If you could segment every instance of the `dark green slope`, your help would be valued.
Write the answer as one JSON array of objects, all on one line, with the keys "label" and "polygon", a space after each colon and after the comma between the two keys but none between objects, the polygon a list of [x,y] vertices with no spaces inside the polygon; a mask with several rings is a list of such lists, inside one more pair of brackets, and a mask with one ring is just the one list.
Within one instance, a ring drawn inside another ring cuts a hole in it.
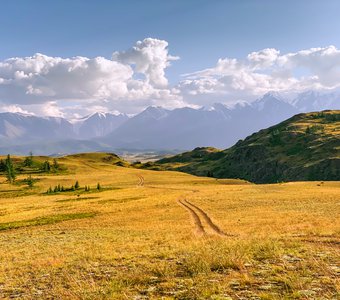
[{"label": "dark green slope", "polygon": [[177,170],[203,176],[211,176],[219,178],[239,178],[258,183],[270,183],[284,181],[315,180],[340,180],[340,110],[333,110],[313,113],[299,114],[275,126],[260,131],[249,136],[244,140],[240,141],[232,147],[223,151],[212,148],[197,148],[192,151],[143,165],[144,168],[166,170]]}]

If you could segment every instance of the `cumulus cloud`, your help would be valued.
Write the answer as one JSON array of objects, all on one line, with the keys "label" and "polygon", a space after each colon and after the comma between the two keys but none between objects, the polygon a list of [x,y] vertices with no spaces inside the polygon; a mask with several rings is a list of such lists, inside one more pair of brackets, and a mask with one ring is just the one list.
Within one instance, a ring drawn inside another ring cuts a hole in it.
[{"label": "cumulus cloud", "polygon": [[260,51],[249,53],[245,59],[226,58],[219,59],[214,67],[203,70],[193,73],[184,75],[185,79],[181,81],[177,87],[188,101],[194,101],[198,99],[203,104],[211,99],[223,101],[230,101],[242,99],[248,100],[270,91],[293,92],[300,92],[310,89],[332,89],[340,87],[340,50],[333,46],[321,48],[313,48],[306,50],[302,50],[294,53],[280,54],[280,51],[272,48],[264,49]]},{"label": "cumulus cloud", "polygon": [[102,57],[89,58],[79,56],[70,58],[50,57],[39,53],[29,57],[17,57],[0,61],[0,111],[8,111],[70,117],[86,114],[99,109],[103,111],[121,111],[127,113],[137,113],[149,105],[159,105],[169,108],[200,105],[208,105],[214,102],[233,102],[241,100],[251,101],[269,91],[290,92],[300,92],[311,89],[332,89],[340,87],[340,50],[333,46],[314,48],[283,54],[278,49],[269,48],[250,53],[242,59],[230,58],[220,58],[215,66],[189,74],[185,74],[175,86],[170,87],[164,71],[179,57],[170,55],[167,41],[147,38],[136,43],[131,49],[113,53],[110,59]]},{"label": "cumulus cloud", "polygon": [[[79,102],[83,105],[103,106],[113,109],[124,108],[131,111],[137,101],[151,102],[157,101],[159,105],[170,100],[174,100],[174,104],[181,101],[180,96],[174,89],[168,87],[165,75],[165,70],[176,57],[169,55],[166,41],[149,38],[138,42],[133,48],[124,52],[115,52],[112,59],[101,57],[89,58],[80,56],[71,58],[51,57],[39,53],[29,57],[15,57],[0,62],[0,102],[4,105],[34,105],[47,114],[63,115],[62,110],[67,106],[67,102]],[[144,78],[138,78],[137,73],[145,74]],[[61,103],[63,107],[57,108]]]},{"label": "cumulus cloud", "polygon": [[147,38],[142,41],[138,41],[135,46],[131,49],[127,51],[119,52],[114,52],[112,56],[112,60],[127,64],[135,66],[135,72],[145,75],[147,82],[154,86],[159,87],[163,87],[167,86],[168,82],[167,78],[165,76],[165,69],[169,66],[171,61],[177,60],[180,58],[176,56],[172,56],[168,54],[168,44],[166,41],[157,39]]},{"label": "cumulus cloud", "polygon": [[91,59],[83,57],[66,58],[52,57],[36,53],[33,57],[13,58],[0,62],[0,97],[2,101],[14,102],[19,104],[38,103],[55,100],[70,99],[87,99],[116,98],[122,97],[128,92],[127,88],[128,80],[132,78],[133,71],[130,66],[121,64],[101,57]]}]

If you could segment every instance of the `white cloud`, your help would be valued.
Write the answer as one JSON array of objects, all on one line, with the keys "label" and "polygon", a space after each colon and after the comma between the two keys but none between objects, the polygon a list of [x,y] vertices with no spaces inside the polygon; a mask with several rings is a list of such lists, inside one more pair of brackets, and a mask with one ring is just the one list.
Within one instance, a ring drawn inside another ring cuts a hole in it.
[{"label": "white cloud", "polygon": [[199,100],[201,104],[207,104],[212,101],[234,101],[240,99],[249,100],[262,95],[267,92],[271,91],[292,92],[300,92],[310,89],[332,89],[340,87],[340,50],[333,46],[322,48],[313,48],[292,53],[281,55],[279,50],[270,48],[248,54],[246,58],[242,60],[229,58],[219,59],[214,67],[193,73],[184,75],[185,79],[180,82],[178,86],[184,98],[190,102],[195,102]]},{"label": "white cloud", "polygon": [[119,52],[114,52],[111,59],[100,57],[90,58],[77,56],[71,58],[51,57],[41,54],[36,54],[30,57],[15,57],[0,62],[0,112],[5,110],[47,115],[72,117],[94,111],[99,108],[103,111],[112,111],[116,110],[131,114],[138,112],[149,105],[160,105],[168,108],[181,107],[187,105],[208,105],[214,102],[234,102],[240,100],[250,101],[270,91],[288,92],[299,92],[311,89],[332,89],[340,87],[340,50],[333,46],[303,50],[291,53],[283,54],[277,49],[269,48],[249,53],[244,59],[228,58],[219,59],[214,67],[186,75],[176,86],[169,86],[165,71],[172,61],[179,59],[169,54],[167,41],[148,38],[137,42],[130,50]]},{"label": "white cloud", "polygon": [[4,112],[19,113],[25,114],[34,115],[34,113],[24,110],[23,108],[17,105],[5,105],[0,107],[0,112]]},{"label": "white cloud", "polygon": [[147,38],[142,41],[138,41],[135,46],[131,49],[127,51],[119,52],[114,52],[112,56],[112,60],[127,64],[135,66],[135,72],[140,73],[145,75],[147,82],[156,87],[167,87],[168,81],[165,75],[165,69],[169,66],[171,61],[178,60],[179,57],[168,55],[168,43],[163,40],[154,39],[150,38]]},{"label": "white cloud", "polygon": [[85,99],[118,98],[127,94],[127,81],[132,78],[133,71],[130,66],[121,64],[101,57],[97,57],[92,59],[81,57],[68,58],[50,57],[40,54],[35,54],[33,57],[13,58],[0,62],[0,97],[3,102],[7,102],[19,104],[40,103],[69,99]]},{"label": "white cloud", "polygon": [[[155,102],[159,105],[174,99],[174,105],[182,99],[175,89],[168,88],[164,70],[169,66],[171,61],[178,58],[169,55],[166,41],[149,38],[138,42],[133,48],[125,52],[114,52],[112,60],[101,57],[90,58],[77,56],[70,58],[50,57],[39,53],[29,57],[15,57],[0,62],[0,102],[4,105],[35,105],[34,109],[42,112],[61,116],[69,103],[79,102],[83,105],[104,106],[110,109],[120,109],[133,112],[138,101],[151,104]],[[135,75],[139,73],[144,74],[146,78],[142,79]]]}]

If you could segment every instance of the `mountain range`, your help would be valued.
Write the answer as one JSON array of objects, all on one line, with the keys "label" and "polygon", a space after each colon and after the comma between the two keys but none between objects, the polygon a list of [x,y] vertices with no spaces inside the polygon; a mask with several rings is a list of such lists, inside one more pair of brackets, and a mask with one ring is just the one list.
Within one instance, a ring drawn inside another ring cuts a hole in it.
[{"label": "mountain range", "polygon": [[110,151],[118,149],[151,150],[188,150],[198,147],[211,146],[219,148],[226,148],[231,146],[241,139],[256,131],[276,124],[298,113],[340,108],[340,93],[336,91],[325,93],[310,91],[298,95],[293,99],[289,99],[276,92],[268,93],[251,103],[240,102],[233,106],[216,103],[211,106],[197,109],[186,107],[171,110],[160,107],[149,107],[140,113],[132,117],[124,114],[102,113],[95,113],[80,119],[70,120],[58,117],[41,117],[16,113],[0,113],[0,154],[12,153],[25,155],[29,151],[42,155],[60,154],[91,151]]}]

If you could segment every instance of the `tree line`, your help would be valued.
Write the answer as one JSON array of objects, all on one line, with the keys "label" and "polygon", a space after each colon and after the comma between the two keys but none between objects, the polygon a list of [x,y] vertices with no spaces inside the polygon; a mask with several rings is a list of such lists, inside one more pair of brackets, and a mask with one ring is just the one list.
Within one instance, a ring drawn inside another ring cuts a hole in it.
[{"label": "tree line", "polygon": [[[18,162],[15,163],[9,153],[5,159],[0,159],[0,172],[4,172],[8,182],[12,184],[14,183],[17,177],[17,174],[36,172],[56,172],[62,169],[61,168],[56,158],[54,158],[51,164],[49,160],[42,162],[34,160],[32,151],[27,157],[26,157],[23,162],[18,163]],[[25,181],[29,187],[33,187],[34,181],[31,174],[23,181]]]},{"label": "tree line", "polygon": [[[83,189],[86,192],[92,191],[90,185],[85,185],[84,188],[81,188],[81,187],[78,180],[75,182],[75,184],[70,187],[64,187],[64,186],[59,184],[54,187],[55,188],[49,187],[49,188],[46,193],[49,194],[53,194],[63,192],[75,191]],[[99,182],[97,184],[95,189],[99,191],[99,190],[103,189],[102,188]]]}]

